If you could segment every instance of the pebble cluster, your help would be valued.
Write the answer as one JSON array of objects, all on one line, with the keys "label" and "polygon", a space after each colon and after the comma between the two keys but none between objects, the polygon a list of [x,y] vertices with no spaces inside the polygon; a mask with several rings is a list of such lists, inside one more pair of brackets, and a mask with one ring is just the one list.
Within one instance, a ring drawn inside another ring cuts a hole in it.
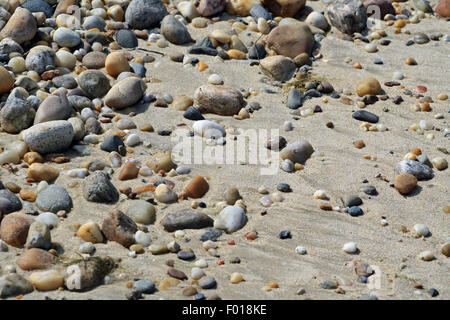
[{"label": "pebble cluster", "polygon": [[[371,219],[373,233],[376,228],[391,228],[390,215],[385,212],[377,222],[371,200],[384,193],[401,202],[417,196],[437,177],[447,177],[445,188],[450,189],[448,174],[448,146],[433,143],[438,138],[447,143],[450,136],[446,114],[433,111],[448,107],[448,92],[438,92],[419,81],[413,87],[403,84],[405,70],[421,67],[422,60],[408,56],[396,70],[384,65],[382,53],[403,34],[411,36],[404,46],[421,46],[432,52],[432,45],[449,47],[450,34],[411,33],[407,27],[431,19],[449,24],[450,0],[441,0],[431,5],[428,1],[350,0],[323,1],[322,10],[313,10],[305,0],[217,0],[183,1],[139,0],[1,0],[0,5],[0,195],[0,297],[20,299],[23,295],[55,291],[61,298],[66,292],[79,299],[99,287],[118,286],[125,290],[121,297],[131,300],[155,297],[164,292],[195,300],[220,299],[221,286],[227,286],[229,297],[256,282],[261,288],[255,297],[274,299],[279,291],[289,298],[330,296],[328,292],[371,300],[379,297],[364,286],[378,275],[372,265],[382,263],[364,256],[368,249],[343,230],[347,242],[322,244],[343,260],[355,283],[321,271],[289,293],[285,282],[276,278],[278,261],[272,261],[264,279],[245,273],[241,265],[252,264],[252,250],[265,255],[261,239],[268,237],[286,250],[286,259],[312,261],[320,249],[310,246],[299,230],[291,229],[288,218],[280,230],[254,226],[257,220],[271,219],[272,210],[279,210],[304,192],[282,178],[299,174],[307,179],[309,166],[316,170],[320,161],[325,172],[327,163],[318,140],[312,143],[301,134],[307,119],[326,113],[330,120],[317,130],[334,130],[337,136],[354,127],[359,138],[345,147],[366,162],[388,162],[391,170],[373,177],[387,186],[381,189],[364,181],[360,194],[342,191],[338,196],[332,185],[323,186],[308,194],[318,214],[336,215],[336,219]],[[223,147],[241,123],[252,120],[257,128],[260,109],[270,109],[258,95],[282,95],[286,117],[279,132],[295,139],[278,136],[267,139],[262,147],[280,155],[279,174],[271,185],[256,185],[240,190],[228,181],[221,181],[221,171],[203,175],[198,167],[178,164],[166,147],[175,128],[168,112],[174,110],[184,117],[176,126],[189,128],[189,135],[202,137],[208,144]],[[373,59],[373,64],[392,75],[386,81],[371,67],[349,58],[339,62],[362,73],[351,88],[341,88],[338,81],[316,77],[314,69],[327,61],[327,52],[320,49],[325,41],[348,41]],[[440,263],[448,285],[449,236],[429,230],[424,219],[395,231],[424,244],[414,258],[426,269],[426,263]],[[184,72],[205,74],[204,83],[187,95],[153,89],[161,82],[152,73],[163,63],[171,63]],[[380,144],[390,144],[383,134],[401,130],[414,135],[416,143],[399,161],[378,156],[371,136],[379,134]],[[252,87],[238,88],[215,66],[238,62],[259,76],[265,88],[262,93]],[[422,119],[406,128],[392,127],[386,106],[381,115],[374,106],[387,101],[394,108],[402,108],[405,118],[420,114]],[[414,294],[438,298],[446,283],[433,283],[431,287],[416,283],[411,289]],[[334,125],[331,108],[350,110],[347,129]],[[75,215],[87,204],[96,206],[85,220]],[[166,273],[148,272],[145,265],[161,264]],[[143,270],[122,267],[146,258]],[[369,16],[368,6],[378,6],[382,17]],[[153,114],[167,114],[167,123],[152,121]],[[449,215],[450,203],[433,215]],[[73,282],[72,269],[80,270],[79,281]],[[312,206],[300,204],[298,210],[315,210]],[[405,263],[395,275],[401,279]],[[390,243],[378,244],[388,250]]]}]

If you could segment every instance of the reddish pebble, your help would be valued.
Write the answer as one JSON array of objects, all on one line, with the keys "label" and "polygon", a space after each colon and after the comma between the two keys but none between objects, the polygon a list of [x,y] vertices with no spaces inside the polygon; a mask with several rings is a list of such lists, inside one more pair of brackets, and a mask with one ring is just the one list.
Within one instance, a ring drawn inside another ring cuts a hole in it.
[{"label": "reddish pebble", "polygon": [[416,90],[418,93],[423,93],[427,92],[427,88],[424,86],[418,86],[417,85]]},{"label": "reddish pebble", "polygon": [[227,244],[231,245],[235,245],[235,241],[233,240],[227,242],[229,243]]}]

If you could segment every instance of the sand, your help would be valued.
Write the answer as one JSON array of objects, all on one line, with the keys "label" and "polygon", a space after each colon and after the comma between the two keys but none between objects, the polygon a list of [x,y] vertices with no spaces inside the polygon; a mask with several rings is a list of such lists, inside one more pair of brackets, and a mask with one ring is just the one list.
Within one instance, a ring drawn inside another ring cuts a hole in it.
[{"label": "sand", "polygon": [[[171,45],[163,50],[154,45],[142,47],[165,53],[164,57],[154,54],[156,61],[146,65],[148,77],[152,79],[147,91],[156,93],[167,92],[174,96],[184,94],[192,97],[195,89],[206,82],[209,74],[220,74],[228,86],[256,90],[259,94],[246,100],[260,102],[262,109],[251,114],[251,119],[241,120],[209,114],[206,118],[220,123],[226,127],[278,129],[288,142],[306,138],[316,150],[301,172],[289,173],[279,170],[276,175],[262,176],[257,165],[190,165],[192,173],[168,179],[176,182],[175,191],[180,192],[193,175],[209,176],[210,191],[201,199],[209,205],[221,200],[223,191],[229,187],[237,187],[247,206],[248,223],[244,228],[232,234],[224,235],[218,240],[219,253],[225,264],[220,266],[201,246],[199,239],[204,230],[185,230],[190,242],[179,241],[182,248],[192,248],[199,259],[204,257],[210,266],[204,272],[215,277],[218,284],[217,289],[201,291],[208,296],[215,292],[223,299],[356,299],[362,294],[373,292],[381,299],[432,299],[426,291],[434,287],[441,293],[436,299],[448,299],[450,295],[450,261],[439,253],[441,245],[445,243],[450,225],[449,216],[441,210],[449,203],[450,178],[448,170],[437,172],[432,180],[419,182],[419,191],[412,196],[403,197],[392,187],[395,165],[412,149],[418,147],[430,158],[446,155],[437,150],[437,146],[450,147],[442,132],[435,132],[435,139],[431,141],[407,128],[423,119],[429,119],[442,130],[448,125],[448,101],[438,101],[436,95],[449,92],[448,71],[449,46],[442,41],[406,47],[404,43],[412,37],[404,34],[394,35],[392,27],[386,29],[391,43],[388,47],[378,46],[380,52],[369,54],[364,51],[364,43],[354,43],[336,39],[330,33],[321,43],[322,59],[313,63],[312,75],[330,82],[336,89],[349,88],[353,91],[358,80],[368,75],[375,76],[381,83],[392,80],[393,71],[401,71],[406,77],[400,82],[411,90],[418,85],[425,85],[434,101],[431,113],[413,112],[409,109],[416,99],[404,95],[399,87],[383,87],[389,96],[401,95],[406,100],[400,105],[394,105],[391,100],[377,102],[365,109],[380,116],[380,121],[390,130],[383,132],[365,132],[359,129],[360,122],[351,118],[351,113],[358,107],[345,105],[333,98],[326,104],[319,99],[308,100],[303,108],[320,105],[324,112],[294,121],[285,104],[286,98],[281,89],[261,82],[263,77],[258,68],[238,61],[217,62],[214,57],[196,56],[210,66],[204,73],[171,61],[167,55],[172,51],[187,52],[187,47]],[[128,250],[114,242],[96,245],[96,255],[106,255],[121,259],[120,268],[112,274],[116,279],[112,284],[103,285],[83,293],[65,291],[37,292],[26,295],[22,299],[42,299],[46,296],[56,299],[125,299],[127,282],[137,278],[158,281],[168,277],[164,260],[175,259],[175,267],[189,275],[193,263],[180,260],[173,254],[155,256],[147,252],[133,259],[127,256]],[[82,241],[69,230],[70,224],[92,220],[100,223],[112,208],[125,210],[130,200],[112,205],[89,203],[82,196],[81,181],[74,189],[67,186],[72,179],[62,175],[54,182],[66,187],[73,199],[74,208],[52,233],[52,240],[65,246],[63,257],[71,257]],[[138,113],[133,119],[138,126],[149,123],[156,129],[173,128],[179,123],[193,124],[173,108],[161,109],[145,105],[119,112],[125,114],[132,110]],[[313,193],[319,189],[326,190],[332,205],[342,205],[340,198],[347,194],[358,194],[363,200],[364,215],[359,217],[333,211],[321,211],[318,206],[322,201],[313,199]],[[149,158],[149,152],[170,150],[173,145],[168,137],[137,131],[144,142],[151,142],[152,147],[137,146],[132,156],[144,162]],[[352,259],[378,267],[381,286],[372,290],[358,282],[353,268],[347,265]],[[175,204],[157,206],[157,221],[149,230],[156,243],[166,243],[173,240],[173,234],[163,231],[160,222],[165,213],[189,207],[189,201],[181,201]],[[271,205],[263,217],[257,189],[263,184],[272,193],[280,182],[288,183],[294,192],[283,194],[285,201]],[[448,32],[448,22],[442,19],[427,19],[407,27],[412,32]],[[93,146],[91,155],[83,158],[70,151],[71,162],[53,166],[68,169],[80,167],[81,161],[106,158],[106,153]],[[145,299],[185,299],[180,290],[189,284],[184,282],[176,287],[150,295],[145,295]],[[415,223],[423,223],[432,231],[432,237],[417,239],[399,230],[403,225],[410,231]],[[217,28],[230,31],[231,24],[222,21],[203,29],[187,28],[195,40]],[[25,168],[13,175],[1,167],[0,176],[3,182],[12,181],[24,187]],[[10,247],[8,253],[0,253],[0,265],[13,264],[23,249]],[[340,294],[319,287],[319,282],[336,279],[346,294]],[[355,255],[345,254],[340,248],[349,241],[357,242],[360,253]],[[438,259],[428,262],[420,261],[416,255],[425,250],[432,250]],[[134,187],[145,184],[138,180],[118,182],[116,169],[112,180],[116,187],[126,184]],[[360,191],[364,185],[374,185],[379,192],[379,196],[368,196]],[[232,285],[228,279],[232,272],[241,272],[246,281]],[[347,56],[361,63],[364,69],[358,70],[343,61]],[[243,234],[253,230],[258,231],[258,240],[246,241]],[[13,141],[19,137],[0,133],[1,145]],[[243,31],[239,37],[246,43],[259,37],[255,32],[248,36]],[[286,133],[281,129],[285,120],[293,121],[294,130]],[[279,288],[266,293],[262,288],[270,282],[278,282]],[[281,230],[291,230],[292,239],[281,240],[278,236]],[[367,146],[363,149],[355,149],[352,142],[363,138]],[[418,66],[407,66],[403,61],[408,57],[415,57]],[[300,245],[307,249],[307,255],[296,255],[295,248]],[[421,284],[426,289],[419,295],[415,293],[415,284]],[[323,3],[307,1],[315,9],[324,9]],[[303,286],[307,292],[299,297],[295,292]],[[385,228],[379,223],[383,215],[389,223]],[[376,156],[376,161],[363,159],[364,154]],[[240,257],[241,264],[228,263],[234,257]],[[444,119],[434,120],[435,113],[444,113]],[[383,59],[384,65],[372,64],[375,58]],[[334,130],[324,126],[327,121],[334,122]],[[263,88],[274,90],[274,94],[264,93]],[[234,240],[237,245],[227,245],[228,240]],[[143,56],[144,52],[137,50],[132,53]],[[19,274],[31,274],[18,269]],[[382,175],[387,181],[374,177]],[[387,106],[390,112],[382,112]]]}]

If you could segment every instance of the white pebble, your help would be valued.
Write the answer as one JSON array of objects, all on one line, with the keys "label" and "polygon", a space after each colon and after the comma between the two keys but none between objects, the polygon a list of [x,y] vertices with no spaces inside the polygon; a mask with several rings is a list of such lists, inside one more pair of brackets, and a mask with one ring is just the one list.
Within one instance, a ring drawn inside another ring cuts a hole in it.
[{"label": "white pebble", "polygon": [[304,255],[308,252],[306,250],[305,248],[301,246],[297,246],[295,250],[297,254]]},{"label": "white pebble", "polygon": [[326,199],[327,197],[325,190],[319,190],[315,191],[314,196],[313,194],[314,199]]},{"label": "white pebble", "polygon": [[131,134],[127,137],[126,142],[126,144],[131,147],[138,145],[141,141],[139,136],[136,134]]},{"label": "white pebble", "polygon": [[401,72],[397,71],[398,72],[394,72],[393,77],[395,80],[400,80],[404,79],[404,76]]},{"label": "white pebble", "polygon": [[291,131],[293,130],[293,126],[292,122],[288,121],[285,121],[283,125],[283,129],[286,131]]},{"label": "white pebble", "polygon": [[266,196],[264,196],[260,198],[260,202],[262,206],[266,207],[270,207],[268,206],[272,205],[273,201],[268,197]]},{"label": "white pebble", "polygon": [[429,120],[421,120],[419,123],[420,128],[422,128],[424,130],[432,130],[434,127],[433,123]]},{"label": "white pebble", "polygon": [[191,269],[191,278],[195,280],[198,280],[204,276],[205,276],[205,274],[203,270],[197,267],[195,267]]},{"label": "white pebble", "polygon": [[200,259],[196,261],[195,261],[194,265],[196,266],[194,267],[203,268],[207,268],[208,266],[208,264],[205,259]]},{"label": "white pebble", "polygon": [[55,227],[57,226],[59,222],[59,218],[54,213],[50,212],[45,212],[41,214],[36,218],[36,221],[38,221],[50,227]]},{"label": "white pebble", "polygon": [[414,225],[414,230],[417,236],[422,237],[422,236],[426,237],[430,232],[427,226],[423,224],[418,224]]},{"label": "white pebble", "polygon": [[347,253],[353,253],[357,252],[358,249],[356,243],[352,242],[349,242],[344,245],[342,249]]},{"label": "white pebble", "polygon": [[90,254],[94,252],[95,250],[95,246],[91,242],[87,242],[80,245],[79,249],[80,253],[86,254]]},{"label": "white pebble", "polygon": [[143,245],[144,247],[148,247],[151,243],[151,239],[150,235],[147,234],[142,231],[138,230],[135,234],[135,239],[137,243]]},{"label": "white pebble", "polygon": [[216,85],[222,85],[224,82],[221,76],[217,74],[211,74],[208,78],[208,83]]}]

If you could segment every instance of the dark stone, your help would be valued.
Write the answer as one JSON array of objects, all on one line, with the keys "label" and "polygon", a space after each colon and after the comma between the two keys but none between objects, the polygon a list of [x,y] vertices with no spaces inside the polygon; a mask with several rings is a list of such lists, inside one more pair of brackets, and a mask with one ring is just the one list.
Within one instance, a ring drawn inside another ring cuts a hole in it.
[{"label": "dark stone", "polygon": [[50,4],[49,5],[46,1],[40,0],[27,0],[21,7],[26,9],[33,13],[36,12],[43,12],[47,18],[49,18],[53,16],[54,11]]},{"label": "dark stone", "polygon": [[363,211],[360,207],[356,206],[351,206],[353,207],[348,208],[348,214],[352,216],[358,216],[363,215]]},{"label": "dark stone", "polygon": [[251,46],[249,50],[248,57],[250,59],[262,59],[266,57],[267,53],[264,46],[260,43],[256,43],[255,45]]},{"label": "dark stone", "polygon": [[130,26],[132,28],[141,30],[157,26],[168,12],[162,1],[158,0],[132,0],[128,6],[125,13],[125,20]]},{"label": "dark stone", "polygon": [[376,123],[379,121],[379,117],[376,115],[365,110],[358,110],[352,114],[352,117],[357,120],[372,123]]},{"label": "dark stone", "polygon": [[375,95],[365,95],[362,99],[365,104],[366,105],[370,105],[375,103],[379,100],[377,96]]},{"label": "dark stone", "polygon": [[200,236],[200,240],[203,242],[209,240],[213,241],[217,241],[217,240],[220,236],[224,234],[224,231],[219,229],[213,229],[209,228]]},{"label": "dark stone", "polygon": [[212,48],[204,46],[200,46],[194,45],[188,49],[188,53],[191,54],[201,54],[205,55],[216,56],[218,55],[218,51],[214,48]]},{"label": "dark stone", "polygon": [[371,195],[374,196],[378,195],[378,193],[375,187],[373,186],[366,186],[363,188],[363,192],[367,194],[367,195]]},{"label": "dark stone", "polygon": [[124,144],[121,138],[117,135],[110,135],[105,138],[100,147],[102,151],[110,152],[114,151],[118,152],[119,146],[124,146]]},{"label": "dark stone", "polygon": [[303,93],[295,89],[290,89],[288,93],[287,102],[287,107],[291,109],[296,109],[300,108],[303,104],[304,100],[304,96]]},{"label": "dark stone", "polygon": [[268,20],[272,20],[272,14],[268,11],[261,5],[259,4],[257,4],[253,6],[250,11],[250,14],[254,19],[257,22],[259,18],[263,18],[268,21]]},{"label": "dark stone", "polygon": [[290,184],[283,183],[281,183],[277,185],[277,190],[283,192],[290,192],[292,191],[289,185]]},{"label": "dark stone", "polygon": [[85,178],[84,182],[83,191],[83,195],[86,200],[94,202],[107,203],[113,203],[117,202],[119,198],[119,194],[117,190],[114,186],[110,181],[109,176],[103,172],[99,171]]},{"label": "dark stone", "polygon": [[135,62],[131,62],[130,65],[132,72],[136,74],[141,77],[145,77],[146,75],[146,71],[147,71],[145,67],[140,63]]},{"label": "dark stone", "polygon": [[184,118],[195,121],[202,120],[204,120],[205,119],[198,109],[192,106],[191,106],[183,113]]},{"label": "dark stone", "polygon": [[177,230],[190,229],[200,229],[213,226],[214,222],[212,218],[201,212],[190,209],[187,209],[175,212],[166,214],[161,223],[166,231],[172,232]]},{"label": "dark stone", "polygon": [[187,260],[187,261],[195,259],[195,257],[196,257],[194,253],[189,251],[182,250],[177,253],[177,257],[182,260]]},{"label": "dark stone", "polygon": [[130,30],[124,29],[120,29],[122,30],[117,31],[115,35],[116,40],[119,45],[125,48],[134,48],[138,46],[138,42],[137,38],[134,33]]},{"label": "dark stone", "polygon": [[138,231],[138,227],[132,219],[119,210],[116,209],[108,213],[108,217],[104,220],[102,224],[101,229],[103,233],[108,240],[117,242],[123,246],[127,248],[134,244],[135,240],[134,235]]},{"label": "dark stone", "polygon": [[285,239],[292,238],[291,232],[288,230],[285,230],[281,231],[279,235],[280,239]]},{"label": "dark stone", "polygon": [[22,204],[20,200],[15,194],[10,191],[6,189],[2,189],[4,190],[0,190],[0,213],[7,214],[11,213],[12,212],[20,211],[22,208]]}]

